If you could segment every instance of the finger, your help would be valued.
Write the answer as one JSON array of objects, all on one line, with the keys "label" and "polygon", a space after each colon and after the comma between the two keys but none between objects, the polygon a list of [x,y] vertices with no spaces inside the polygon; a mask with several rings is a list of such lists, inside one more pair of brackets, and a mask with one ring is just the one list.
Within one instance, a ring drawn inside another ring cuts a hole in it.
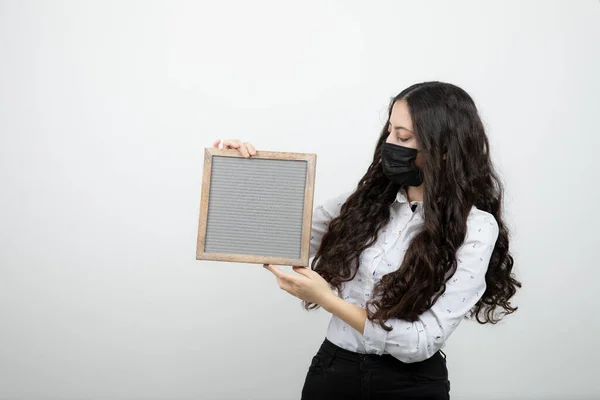
[{"label": "finger", "polygon": [[263,267],[270,271],[279,279],[285,279],[285,276],[286,274],[276,266],[274,265],[268,264],[264,264]]},{"label": "finger", "polygon": [[247,147],[245,143],[241,143],[239,148],[238,149],[242,155],[242,156],[246,158],[250,157],[250,155],[248,151]]},{"label": "finger", "polygon": [[217,139],[213,144],[213,148],[219,148],[219,145],[221,140],[219,139]]},{"label": "finger", "polygon": [[285,272],[278,267],[274,265],[264,264],[264,267],[271,271],[277,278],[277,279],[281,281],[281,284],[286,285],[287,287],[292,289],[298,285],[300,281],[306,279],[306,278],[298,276],[293,275]]},{"label": "finger", "polygon": [[297,273],[309,278],[311,278],[312,272],[312,271],[305,267],[299,266],[293,266],[293,270]]},{"label": "finger", "polygon": [[250,156],[246,147],[240,140],[226,140],[224,143],[224,147],[230,149],[237,149],[243,157],[247,157],[246,158]]},{"label": "finger", "polygon": [[257,152],[254,146],[251,144],[247,142],[244,142],[251,156],[252,155],[256,155],[257,153]]},{"label": "finger", "polygon": [[223,148],[230,149],[237,149],[241,146],[241,142],[238,140],[225,140],[223,144]]}]

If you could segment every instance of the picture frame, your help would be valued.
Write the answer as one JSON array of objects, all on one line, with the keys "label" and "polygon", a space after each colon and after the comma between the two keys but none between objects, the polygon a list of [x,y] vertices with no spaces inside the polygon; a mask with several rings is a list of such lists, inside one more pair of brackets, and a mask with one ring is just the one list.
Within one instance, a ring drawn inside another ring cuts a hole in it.
[{"label": "picture frame", "polygon": [[196,255],[197,260],[300,266],[308,267],[316,166],[316,154],[268,151],[258,151],[251,158],[243,157],[237,149],[205,148]]}]

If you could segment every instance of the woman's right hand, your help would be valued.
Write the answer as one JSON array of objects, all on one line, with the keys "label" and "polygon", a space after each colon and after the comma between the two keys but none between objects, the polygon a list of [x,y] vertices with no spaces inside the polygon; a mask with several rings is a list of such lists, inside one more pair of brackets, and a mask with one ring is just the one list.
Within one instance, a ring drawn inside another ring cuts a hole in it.
[{"label": "woman's right hand", "polygon": [[[243,157],[249,158],[250,157],[257,154],[257,152],[253,145],[247,142],[242,142],[239,140],[224,140],[222,148],[227,149],[237,149]],[[219,148],[220,141],[222,140],[218,139],[213,143],[213,148]]]}]

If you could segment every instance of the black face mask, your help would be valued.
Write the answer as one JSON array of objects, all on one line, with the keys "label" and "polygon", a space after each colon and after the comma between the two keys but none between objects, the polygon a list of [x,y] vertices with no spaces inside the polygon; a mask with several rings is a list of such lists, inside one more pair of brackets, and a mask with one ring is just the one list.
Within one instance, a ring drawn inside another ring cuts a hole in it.
[{"label": "black face mask", "polygon": [[418,151],[412,148],[384,142],[382,146],[382,155],[381,155],[383,171],[386,176],[393,182],[402,186],[419,186],[422,182],[422,178],[420,170],[414,164]]}]

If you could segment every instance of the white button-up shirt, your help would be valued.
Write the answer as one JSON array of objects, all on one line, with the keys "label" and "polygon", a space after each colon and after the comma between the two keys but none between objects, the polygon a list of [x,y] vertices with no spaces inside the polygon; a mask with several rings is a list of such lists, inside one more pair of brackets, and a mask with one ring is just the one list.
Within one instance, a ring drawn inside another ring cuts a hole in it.
[{"label": "white button-up shirt", "polygon": [[[465,241],[457,251],[457,270],[446,284],[445,291],[435,304],[414,322],[394,318],[385,322],[394,329],[388,333],[376,323],[367,320],[364,329],[364,335],[357,331],[337,316],[333,315],[328,328],[327,337],[333,343],[345,349],[360,353],[389,354],[406,363],[422,361],[430,357],[442,348],[447,339],[483,295],[486,287],[485,276],[493,249],[499,233],[497,222],[491,214],[473,207],[467,219],[467,231]],[[377,241],[360,255],[358,272],[352,281],[343,283],[339,296],[351,303],[364,308],[371,296],[374,285],[385,275],[397,269],[400,265],[413,237],[420,231],[423,223],[423,209],[421,201],[408,202],[405,191],[401,188],[390,208],[390,222],[379,232]],[[314,257],[330,221],[339,215],[341,207],[352,192],[345,192],[340,195],[329,199],[315,208],[313,213],[310,249],[310,258]],[[415,212],[410,208],[416,204]]]}]

